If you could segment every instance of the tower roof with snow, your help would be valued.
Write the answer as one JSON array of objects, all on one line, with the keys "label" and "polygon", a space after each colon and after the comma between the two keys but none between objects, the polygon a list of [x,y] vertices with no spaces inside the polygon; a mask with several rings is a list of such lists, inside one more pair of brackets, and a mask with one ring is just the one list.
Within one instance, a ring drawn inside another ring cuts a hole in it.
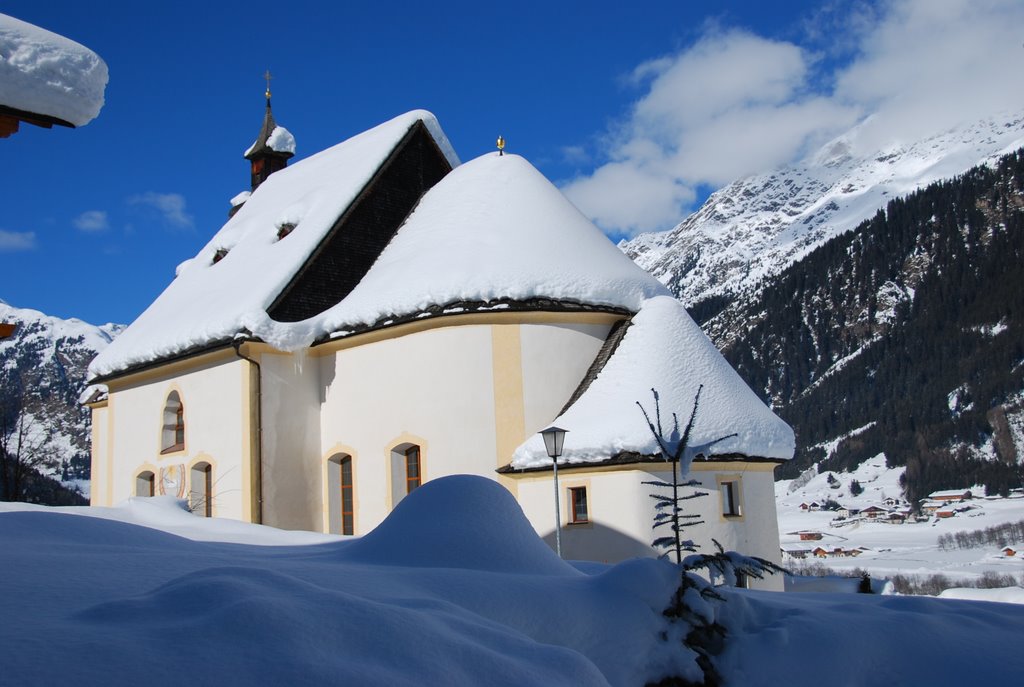
[{"label": "tower roof with snow", "polygon": [[[795,449],[794,431],[775,415],[750,389],[691,318],[679,301],[665,295],[645,301],[602,368],[588,378],[574,400],[551,424],[568,429],[560,464],[631,462],[661,453],[636,403],[641,402],[654,420],[652,388],[659,393],[663,427],[667,439],[672,427],[671,413],[677,414],[681,433],[689,418],[699,387],[703,388],[686,458],[736,455],[781,460],[791,459]],[[552,463],[538,434],[516,449],[509,471],[548,467]],[[714,440],[735,433],[734,437],[719,442]]]},{"label": "tower roof with snow", "polygon": [[[648,298],[668,291],[627,258],[527,161],[515,155],[486,155],[462,166],[432,114],[414,110],[269,176],[196,257],[179,266],[177,276],[158,299],[91,364],[90,373],[103,379],[150,364],[229,344],[239,336],[264,341],[282,350],[297,350],[319,341],[389,325],[401,320],[452,315],[476,309],[600,309],[631,314]],[[413,269],[417,279],[404,278]]]},{"label": "tower roof with snow", "polygon": [[251,160],[261,155],[271,154],[289,158],[295,154],[296,145],[293,135],[286,129],[276,123],[272,112],[271,101],[268,96],[264,118],[256,141],[244,152],[244,157]]}]

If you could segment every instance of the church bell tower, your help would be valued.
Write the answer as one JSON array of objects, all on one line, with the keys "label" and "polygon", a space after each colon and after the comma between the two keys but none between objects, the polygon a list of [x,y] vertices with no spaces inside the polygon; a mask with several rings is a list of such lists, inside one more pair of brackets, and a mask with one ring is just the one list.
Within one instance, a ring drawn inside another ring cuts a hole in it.
[{"label": "church bell tower", "polygon": [[265,115],[259,135],[255,142],[243,156],[251,163],[251,187],[253,191],[272,174],[286,167],[288,159],[295,155],[295,139],[289,131],[275,122],[272,112],[270,83],[271,75],[267,70],[265,77],[267,84],[265,95],[266,99]]}]

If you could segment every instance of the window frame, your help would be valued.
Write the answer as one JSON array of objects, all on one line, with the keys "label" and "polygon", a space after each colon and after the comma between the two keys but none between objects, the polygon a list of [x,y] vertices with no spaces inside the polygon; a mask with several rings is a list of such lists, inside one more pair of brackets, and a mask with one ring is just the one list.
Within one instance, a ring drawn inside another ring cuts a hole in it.
[{"label": "window frame", "polygon": [[[417,488],[422,486],[422,471],[421,450],[419,445],[414,444],[403,450],[405,470],[405,494],[407,495]],[[415,464],[415,475],[411,475],[410,466]],[[413,462],[413,456],[415,457]]]},{"label": "window frame", "polygon": [[[575,525],[589,524],[591,521],[590,516],[589,497],[586,485],[568,487],[569,515],[570,518],[568,524]],[[582,493],[583,509],[582,518],[578,509],[577,495]]]},{"label": "window frame", "polygon": [[[185,439],[186,425],[184,417],[184,405],[179,390],[172,390],[166,397],[162,415],[161,438],[161,455],[185,451]],[[173,409],[173,419],[170,415],[172,411],[172,405],[176,405]]]},{"label": "window frame", "polygon": [[735,519],[742,518],[744,514],[742,502],[742,496],[741,481],[739,477],[727,476],[729,477],[719,477],[718,482],[718,489],[721,501],[721,514],[723,518],[730,519]]},{"label": "window frame", "polygon": [[354,520],[355,516],[354,499],[354,484],[353,461],[351,455],[343,455],[338,462],[339,503],[340,519],[340,533],[344,535],[354,535]]},{"label": "window frame", "polygon": [[[156,474],[154,470],[148,468],[137,472],[135,479],[134,497],[152,497],[156,495]],[[139,486],[144,483],[147,484],[149,493],[145,494],[139,493]]]},{"label": "window frame", "polygon": [[[194,514],[198,514],[197,504],[202,506],[202,517],[213,518],[213,464],[207,459],[201,459],[188,467],[188,494],[190,508]],[[198,502],[196,496],[200,497]]]}]

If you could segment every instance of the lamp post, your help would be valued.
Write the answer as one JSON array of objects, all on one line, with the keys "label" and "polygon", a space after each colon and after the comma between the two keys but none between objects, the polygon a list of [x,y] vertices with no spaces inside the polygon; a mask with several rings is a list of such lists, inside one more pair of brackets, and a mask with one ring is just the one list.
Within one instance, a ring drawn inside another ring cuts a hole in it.
[{"label": "lamp post", "polygon": [[541,432],[548,456],[552,459],[553,467],[556,526],[556,551],[560,559],[562,555],[560,531],[561,531],[558,478],[557,459],[562,453],[566,430],[552,426]]}]

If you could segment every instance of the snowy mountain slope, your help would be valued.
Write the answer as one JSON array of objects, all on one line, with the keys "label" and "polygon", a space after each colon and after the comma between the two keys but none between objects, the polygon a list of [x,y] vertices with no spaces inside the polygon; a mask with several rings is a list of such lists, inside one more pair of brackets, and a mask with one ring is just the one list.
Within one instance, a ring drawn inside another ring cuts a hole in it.
[{"label": "snowy mountain slope", "polygon": [[[937,489],[985,484],[993,494],[1022,486],[1019,466],[1024,458],[1024,372],[1020,345],[1024,335],[1024,152],[1016,151],[990,163],[889,202],[884,210],[852,231],[836,237],[771,279],[758,296],[737,299],[705,323],[705,330],[734,333],[722,352],[748,384],[772,400],[777,413],[793,426],[798,437],[796,458],[778,471],[779,478],[793,477],[813,463],[823,461],[823,469],[844,470],[883,452],[892,466],[907,465],[907,494],[915,500]],[[825,455],[824,444],[849,435]]]},{"label": "snowy mountain slope", "polygon": [[28,425],[43,444],[37,449],[51,459],[46,473],[87,490],[90,464],[90,412],[79,405],[79,396],[84,390],[88,363],[123,329],[123,325],[111,324],[96,326],[77,319],[63,320],[34,310],[17,308],[0,300],[0,323],[15,324],[12,337],[0,340],[0,405],[8,417],[9,430],[19,412],[25,413]]},{"label": "snowy mountain slope", "polygon": [[[873,151],[860,140],[861,124],[796,164],[739,180],[714,193],[699,210],[668,232],[642,234],[619,245],[623,251],[670,288],[689,308],[718,296],[728,301],[740,295],[757,293],[766,277],[774,275],[835,235],[851,229],[883,207],[891,198],[904,195],[933,181],[948,178],[1024,145],[1024,116],[1014,114],[974,122],[919,141],[892,145]],[[720,336],[731,337],[736,332],[723,332]],[[712,335],[718,345],[726,343]]]}]

